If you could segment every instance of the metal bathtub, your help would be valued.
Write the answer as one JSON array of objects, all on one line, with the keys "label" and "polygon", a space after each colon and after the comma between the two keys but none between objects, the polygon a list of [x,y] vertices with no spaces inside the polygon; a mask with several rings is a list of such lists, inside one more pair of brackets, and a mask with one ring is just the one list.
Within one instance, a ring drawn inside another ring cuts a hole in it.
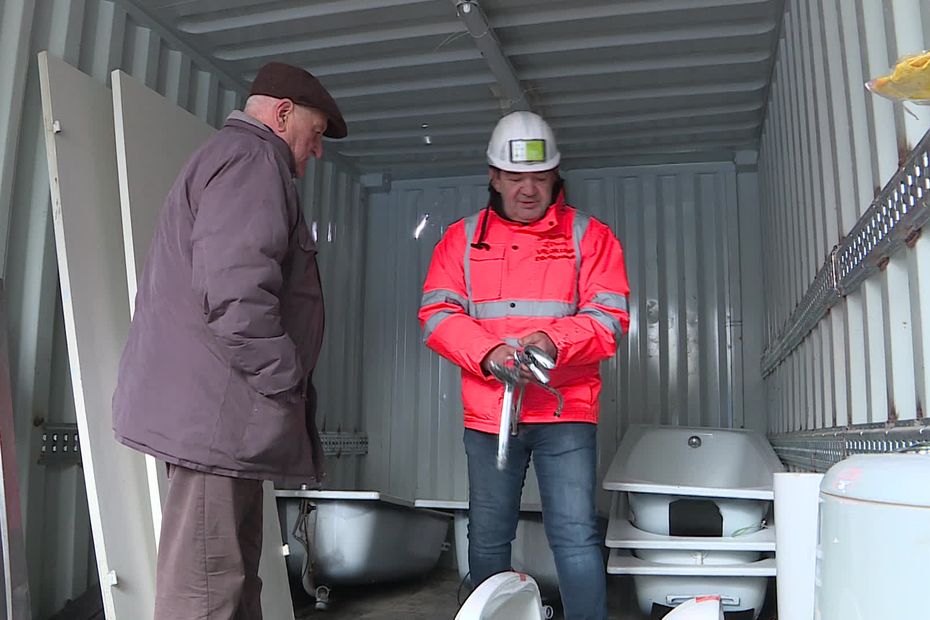
[{"label": "metal bathtub", "polygon": [[[412,504],[374,491],[329,491],[277,490],[276,494],[281,521],[289,551],[287,561],[289,577],[301,584],[306,591],[325,603],[331,586],[356,585],[402,580],[427,573],[435,567],[444,548],[451,520],[449,515],[437,511],[416,509]],[[301,513],[308,507],[312,507],[305,520],[303,529],[299,528]],[[309,548],[312,572],[307,570],[307,548]]]}]

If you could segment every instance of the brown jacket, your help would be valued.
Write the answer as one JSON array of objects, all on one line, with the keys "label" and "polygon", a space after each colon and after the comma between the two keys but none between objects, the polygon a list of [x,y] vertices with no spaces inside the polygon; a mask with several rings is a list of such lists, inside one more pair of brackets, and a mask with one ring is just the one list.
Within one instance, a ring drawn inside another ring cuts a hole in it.
[{"label": "brown jacket", "polygon": [[183,168],[165,202],[138,288],[134,317],[120,365],[118,384],[113,400],[113,426],[118,442],[183,467],[231,476],[275,480],[285,484],[314,483],[323,460],[312,409],[306,406],[307,379],[317,360],[323,333],[323,302],[314,244],[302,214],[293,180],[295,162],[287,144],[264,125],[240,112],[232,113],[222,129],[197,150]]}]

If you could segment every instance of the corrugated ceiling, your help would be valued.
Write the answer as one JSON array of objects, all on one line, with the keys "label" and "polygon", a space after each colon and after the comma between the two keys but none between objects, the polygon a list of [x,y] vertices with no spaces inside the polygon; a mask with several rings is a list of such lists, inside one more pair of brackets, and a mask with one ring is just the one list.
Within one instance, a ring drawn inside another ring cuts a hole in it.
[{"label": "corrugated ceiling", "polygon": [[[557,132],[565,167],[729,158],[735,150],[757,146],[784,0],[479,0],[480,6],[510,63],[531,108],[547,117]],[[339,0],[317,1],[231,0],[136,0],[137,5],[246,86],[264,61],[280,60],[304,66],[324,81],[345,113],[350,131],[348,139],[328,145],[353,162],[361,172],[386,172],[397,178],[481,172],[486,141],[497,118],[510,107],[510,101],[457,12],[455,0]]]}]

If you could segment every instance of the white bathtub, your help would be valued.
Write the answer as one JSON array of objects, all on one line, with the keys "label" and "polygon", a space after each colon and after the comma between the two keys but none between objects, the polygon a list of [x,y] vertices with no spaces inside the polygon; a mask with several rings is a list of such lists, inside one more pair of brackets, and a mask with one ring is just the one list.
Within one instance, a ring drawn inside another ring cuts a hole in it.
[{"label": "white bathtub", "polygon": [[[738,536],[758,531],[770,507],[769,500],[747,499],[734,499],[723,497],[707,497],[687,496],[688,499],[696,499],[700,501],[713,502],[720,514],[722,521],[719,535],[726,537]],[[631,520],[636,527],[649,532],[666,535],[673,533],[670,523],[670,507],[675,501],[683,499],[682,496],[653,493],[629,493]]]},{"label": "white bathtub", "polygon": [[[438,511],[417,509],[411,504],[373,491],[296,491],[278,490],[276,495],[289,550],[288,571],[293,580],[300,582],[309,594],[316,595],[316,588],[395,581],[427,573],[436,566],[446,539],[452,517]],[[302,500],[309,500],[316,508],[308,523],[312,528],[310,549],[313,566],[313,581],[303,578],[306,565],[306,552],[294,532]]]},{"label": "white bathtub", "polygon": [[[765,597],[768,578],[774,575],[774,559],[762,557],[761,552],[770,550],[772,531],[760,531],[773,499],[773,474],[785,469],[763,435],[751,431],[709,428],[633,425],[627,430],[604,480],[604,489],[617,492],[619,499],[612,510],[608,544],[615,549],[608,564],[608,573],[633,575],[641,610],[647,614],[653,603],[676,605],[687,595],[716,594],[724,595],[726,611],[754,609],[757,618]],[[689,532],[691,515],[700,512],[709,517],[696,533]]]},{"label": "white bathtub", "polygon": [[608,490],[702,497],[773,500],[773,473],[784,471],[784,467],[763,435],[754,431],[710,428],[633,425],[627,429],[604,481],[604,488]]},{"label": "white bathtub", "polygon": [[764,603],[767,583],[766,578],[736,577],[696,577],[674,576],[633,576],[638,602],[643,613],[649,614],[652,608],[653,602],[666,606],[673,607],[695,597],[708,594],[720,595],[724,612],[754,609],[756,619]]},{"label": "white bathtub", "polygon": [[639,529],[660,534],[670,534],[670,505],[677,500],[705,498],[714,502],[722,517],[722,529],[716,535],[729,536],[745,534],[759,529],[773,499],[773,474],[785,469],[763,435],[757,432],[727,429],[634,425],[627,430],[605,478],[604,489],[629,492],[631,520]]},{"label": "white bathtub", "polygon": [[706,566],[725,566],[737,564],[744,564],[758,561],[762,556],[762,552],[758,551],[701,550],[660,550],[638,549],[633,552],[635,556],[648,562],[663,564]]}]

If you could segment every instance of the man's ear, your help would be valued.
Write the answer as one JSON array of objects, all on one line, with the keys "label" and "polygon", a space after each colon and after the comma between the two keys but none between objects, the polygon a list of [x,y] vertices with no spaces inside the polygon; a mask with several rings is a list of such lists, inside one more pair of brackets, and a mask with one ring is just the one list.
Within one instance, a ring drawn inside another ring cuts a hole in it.
[{"label": "man's ear", "polygon": [[274,118],[276,126],[275,129],[280,132],[285,131],[290,118],[294,110],[294,103],[289,99],[284,98],[278,101],[274,109]]}]

